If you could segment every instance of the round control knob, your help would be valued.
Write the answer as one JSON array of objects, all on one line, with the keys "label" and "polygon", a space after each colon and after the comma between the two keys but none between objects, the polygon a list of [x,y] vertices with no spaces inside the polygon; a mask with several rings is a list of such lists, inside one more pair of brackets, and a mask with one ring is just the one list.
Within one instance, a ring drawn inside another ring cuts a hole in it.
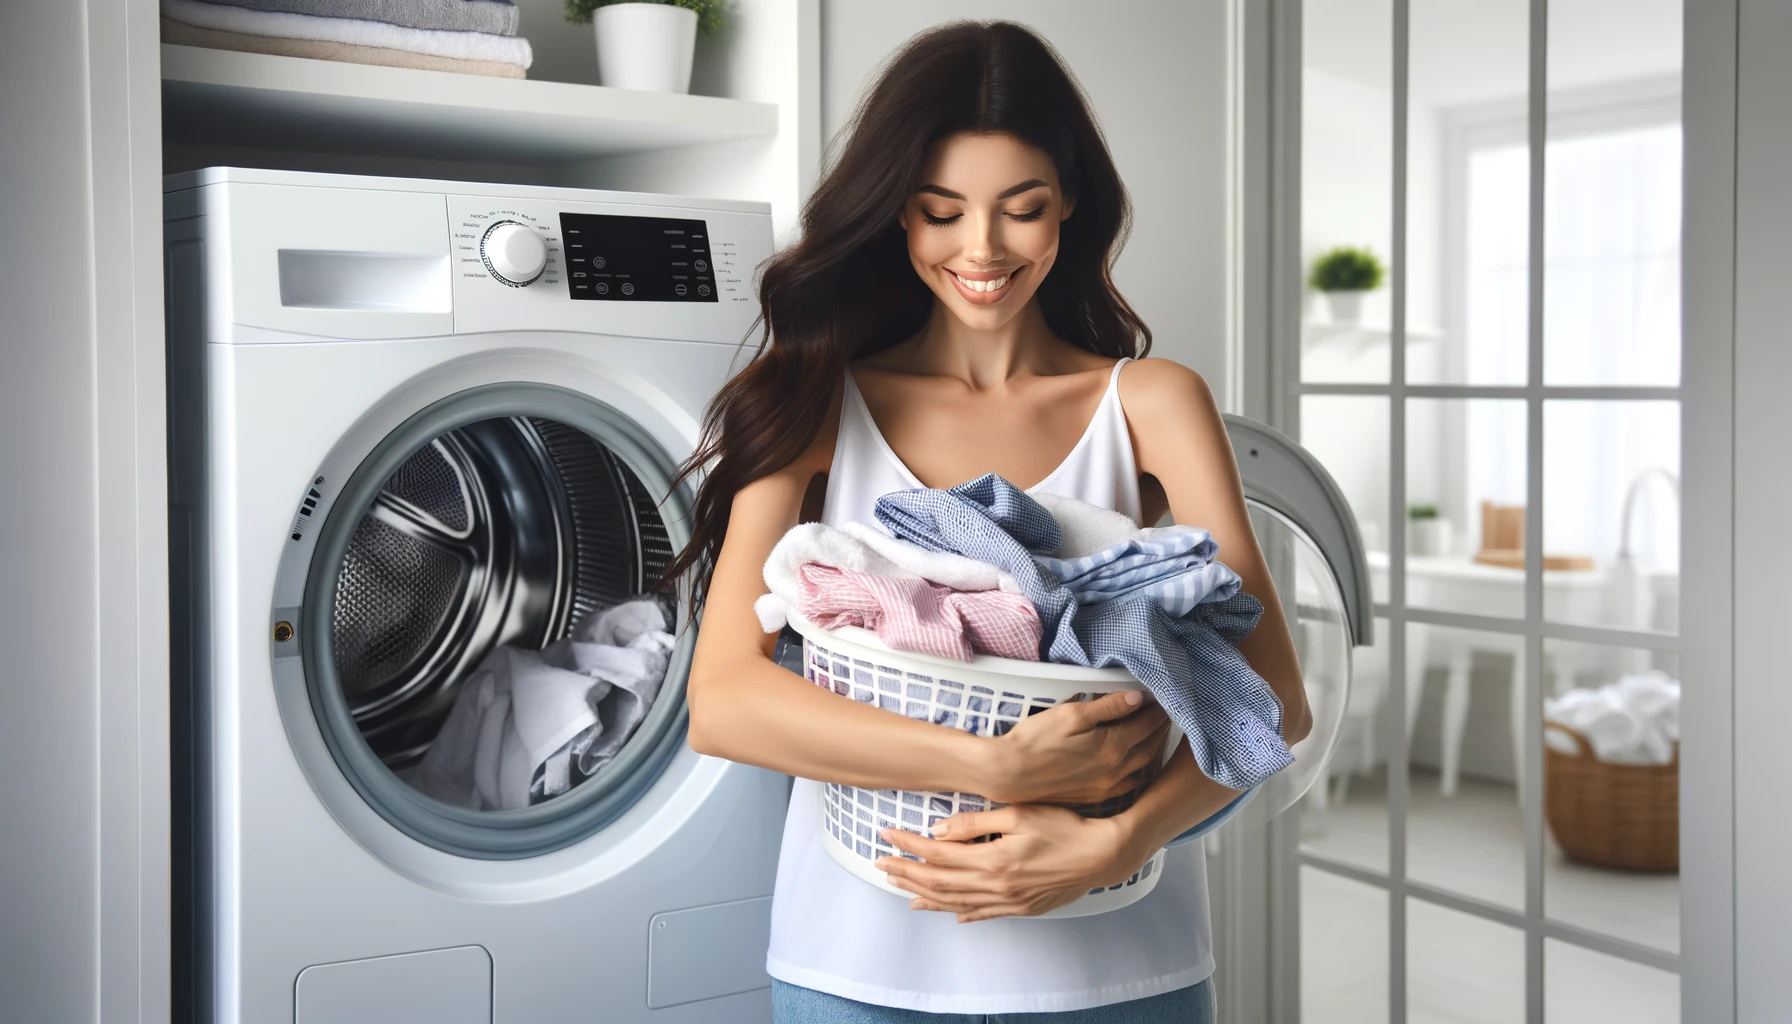
[{"label": "round control knob", "polygon": [[531,227],[516,221],[504,220],[490,225],[481,239],[480,252],[485,265],[494,277],[503,284],[514,287],[524,287],[536,280],[543,273],[547,258],[547,247],[539,234]]}]

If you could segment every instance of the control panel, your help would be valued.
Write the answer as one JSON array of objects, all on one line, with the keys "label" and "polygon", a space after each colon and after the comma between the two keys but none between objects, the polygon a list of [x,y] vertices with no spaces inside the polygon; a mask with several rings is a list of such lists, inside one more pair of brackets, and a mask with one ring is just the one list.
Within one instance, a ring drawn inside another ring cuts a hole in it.
[{"label": "control panel", "polygon": [[563,213],[559,216],[570,294],[573,299],[611,301],[716,302],[715,275],[706,221],[696,219]]},{"label": "control panel", "polygon": [[447,194],[455,332],[566,330],[626,336],[741,343],[758,311],[750,277],[754,267],[771,255],[770,216],[739,204],[697,204],[667,196],[667,202],[604,201],[593,191],[588,202],[576,198],[494,197]]}]

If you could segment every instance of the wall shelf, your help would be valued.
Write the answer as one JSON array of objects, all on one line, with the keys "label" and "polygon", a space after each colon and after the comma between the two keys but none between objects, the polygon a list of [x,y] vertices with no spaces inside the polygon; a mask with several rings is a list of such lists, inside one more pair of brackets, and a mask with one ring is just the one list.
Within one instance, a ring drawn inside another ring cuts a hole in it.
[{"label": "wall shelf", "polygon": [[777,104],[714,97],[632,91],[548,81],[512,80],[163,44],[161,48],[164,137],[170,141],[198,145],[228,145],[526,163],[571,163],[603,157],[778,135]]}]

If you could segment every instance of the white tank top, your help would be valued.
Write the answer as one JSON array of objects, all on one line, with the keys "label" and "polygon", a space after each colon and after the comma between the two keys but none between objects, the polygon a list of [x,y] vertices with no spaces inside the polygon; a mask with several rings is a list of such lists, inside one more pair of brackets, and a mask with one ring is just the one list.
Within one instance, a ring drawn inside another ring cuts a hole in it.
[{"label": "white tank top", "polygon": [[[933,1013],[980,1014],[1071,1011],[1142,998],[1197,984],[1212,975],[1213,963],[1202,843],[1188,843],[1168,851],[1163,877],[1151,893],[1132,905],[1107,913],[1072,919],[1005,918],[959,926],[952,914],[908,909],[907,901],[862,882],[834,863],[821,845],[821,783],[799,777],[794,783],[783,837],[773,902],[767,973],[781,981],[863,1002]],[[873,504],[882,494],[924,486],[896,456],[874,422],[849,370],[822,518],[830,526],[854,520],[874,525]],[[1064,462],[1032,489],[1072,497],[1141,518],[1137,470],[1117,387],[1121,359],[1090,424]]]}]

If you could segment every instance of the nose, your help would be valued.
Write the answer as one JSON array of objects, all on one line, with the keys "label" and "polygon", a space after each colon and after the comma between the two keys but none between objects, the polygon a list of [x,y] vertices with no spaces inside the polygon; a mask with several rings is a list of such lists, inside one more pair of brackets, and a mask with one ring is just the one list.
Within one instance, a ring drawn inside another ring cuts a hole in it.
[{"label": "nose", "polygon": [[970,262],[984,264],[997,262],[1006,257],[1005,248],[1002,243],[999,214],[991,211],[982,211],[973,216],[964,218],[968,222],[970,235],[965,241],[964,257]]}]

